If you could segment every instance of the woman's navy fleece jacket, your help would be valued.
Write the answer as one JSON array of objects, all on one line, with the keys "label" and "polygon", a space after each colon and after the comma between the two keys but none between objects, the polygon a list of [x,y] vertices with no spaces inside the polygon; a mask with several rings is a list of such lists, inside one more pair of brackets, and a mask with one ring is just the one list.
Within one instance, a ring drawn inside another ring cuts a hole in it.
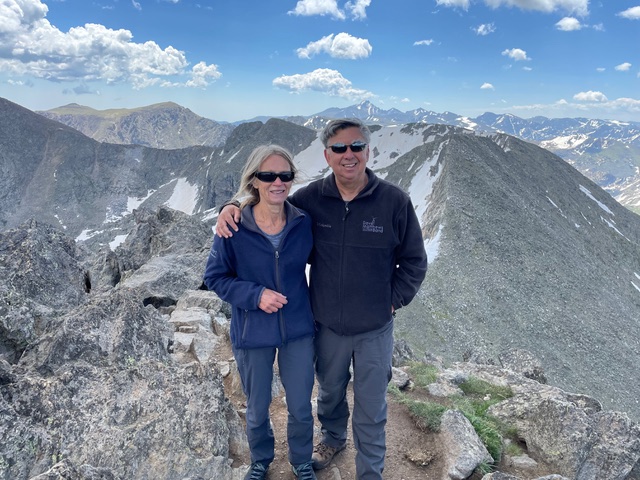
[{"label": "woman's navy fleece jacket", "polygon": [[[287,222],[279,248],[275,249],[270,241],[256,225],[251,207],[243,208],[239,230],[233,237],[226,239],[215,236],[208,260],[204,276],[205,285],[222,299],[232,305],[232,314],[230,335],[233,346],[241,349],[268,347],[277,347],[289,341],[314,334],[315,330],[305,270],[308,259],[313,246],[311,220],[307,213],[285,202]],[[266,287],[287,296],[288,303],[276,313],[268,314],[258,308],[261,295]]]}]

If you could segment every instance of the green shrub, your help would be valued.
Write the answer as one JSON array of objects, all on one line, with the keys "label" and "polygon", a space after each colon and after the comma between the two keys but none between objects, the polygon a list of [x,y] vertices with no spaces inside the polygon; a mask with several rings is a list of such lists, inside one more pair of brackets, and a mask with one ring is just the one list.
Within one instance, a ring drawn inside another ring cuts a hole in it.
[{"label": "green shrub", "polygon": [[434,383],[437,379],[437,375],[438,371],[436,367],[422,363],[418,362],[414,362],[409,365],[409,373],[413,380],[416,387],[422,388],[426,388],[429,384]]},{"label": "green shrub", "polygon": [[417,424],[419,428],[437,433],[440,429],[442,416],[448,408],[438,403],[408,400],[404,402],[407,405],[410,412]]},{"label": "green shrub", "polygon": [[508,387],[497,386],[483,380],[473,377],[469,377],[466,381],[459,385],[459,387],[467,396],[482,396],[483,398],[488,396],[490,400],[495,400],[491,403],[497,403],[513,396],[512,390]]}]

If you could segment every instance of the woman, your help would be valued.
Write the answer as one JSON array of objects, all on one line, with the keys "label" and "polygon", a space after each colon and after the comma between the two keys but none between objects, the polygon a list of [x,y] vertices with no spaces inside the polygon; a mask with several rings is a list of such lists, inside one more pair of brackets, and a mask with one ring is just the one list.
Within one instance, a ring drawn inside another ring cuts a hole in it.
[{"label": "woman", "polygon": [[313,419],[310,400],[314,381],[313,360],[313,336],[315,331],[305,272],[306,264],[312,248],[311,219],[306,213],[292,206],[287,199],[296,172],[291,153],[276,144],[256,147],[249,157],[242,174],[240,187],[234,198],[243,210],[239,231],[231,238],[226,239],[215,236],[204,275],[204,284],[233,306],[230,333],[233,350],[247,400],[246,424],[252,464],[244,480],[258,480],[266,478],[267,469],[274,458],[274,437],[270,425],[269,410],[274,361],[277,353],[279,371],[286,394],[286,401],[289,413],[287,431],[290,464],[297,478],[304,480],[316,479],[312,466]]}]

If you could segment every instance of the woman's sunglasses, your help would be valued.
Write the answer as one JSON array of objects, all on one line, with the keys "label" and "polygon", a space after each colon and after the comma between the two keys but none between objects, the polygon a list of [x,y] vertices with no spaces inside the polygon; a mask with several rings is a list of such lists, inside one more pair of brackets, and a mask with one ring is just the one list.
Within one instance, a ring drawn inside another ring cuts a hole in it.
[{"label": "woman's sunglasses", "polygon": [[359,141],[356,141],[349,145],[338,143],[326,147],[329,148],[335,153],[341,154],[346,152],[348,147],[350,148],[353,153],[358,153],[363,151],[367,145],[367,143]]},{"label": "woman's sunglasses", "polygon": [[279,177],[281,181],[285,182],[289,182],[293,180],[295,175],[294,171],[286,171],[284,172],[278,172],[280,173],[272,172],[257,172],[253,175],[260,181],[269,183],[274,182]]}]

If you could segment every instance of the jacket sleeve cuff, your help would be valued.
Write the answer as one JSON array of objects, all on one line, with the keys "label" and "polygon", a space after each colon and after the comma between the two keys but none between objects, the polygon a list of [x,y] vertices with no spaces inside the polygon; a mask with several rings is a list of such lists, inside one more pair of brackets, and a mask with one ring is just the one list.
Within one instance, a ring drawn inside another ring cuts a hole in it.
[{"label": "jacket sleeve cuff", "polygon": [[224,208],[228,205],[233,205],[237,207],[240,207],[240,201],[239,203],[236,199],[235,201],[229,201],[224,203],[220,206],[218,210],[218,214],[220,214]]}]

